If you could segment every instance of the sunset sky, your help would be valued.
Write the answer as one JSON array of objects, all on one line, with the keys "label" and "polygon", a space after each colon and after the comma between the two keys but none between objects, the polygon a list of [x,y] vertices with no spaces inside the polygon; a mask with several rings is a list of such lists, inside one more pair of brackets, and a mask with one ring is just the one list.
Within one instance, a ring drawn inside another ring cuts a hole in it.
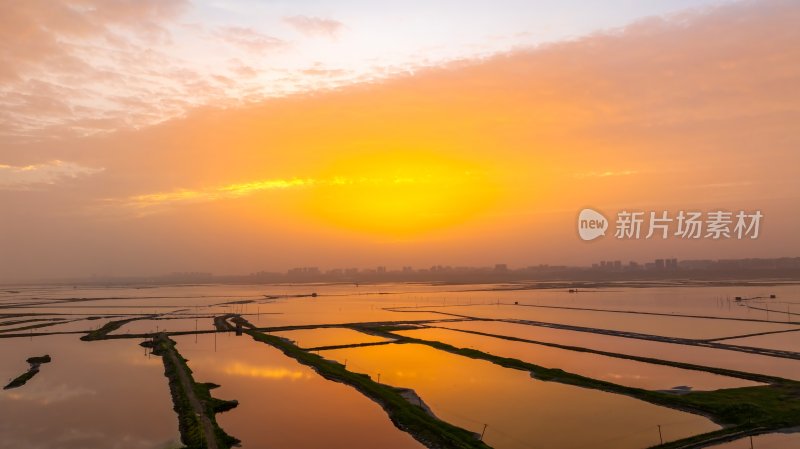
[{"label": "sunset sky", "polygon": [[[337,267],[463,265],[589,264],[601,259],[648,260],[658,257],[707,258],[800,256],[800,3],[793,1],[509,1],[473,2],[439,1],[367,2],[348,1],[4,0],[0,34],[0,282],[94,275],[148,275],[179,271],[209,271],[219,274],[279,271],[295,266]],[[611,234],[592,242],[580,241],[576,228],[577,213],[587,206],[613,217],[618,211],[759,210],[764,214],[758,239],[618,240]]]}]

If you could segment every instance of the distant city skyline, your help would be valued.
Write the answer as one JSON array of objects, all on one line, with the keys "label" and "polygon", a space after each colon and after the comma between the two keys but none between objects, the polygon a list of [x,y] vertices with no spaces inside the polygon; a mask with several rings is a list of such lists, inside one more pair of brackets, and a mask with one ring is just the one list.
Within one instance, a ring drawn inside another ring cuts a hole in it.
[{"label": "distant city skyline", "polygon": [[729,279],[733,276],[740,276],[739,280],[768,279],[797,279],[800,275],[800,256],[794,257],[768,258],[680,260],[676,258],[659,258],[643,261],[605,260],[582,266],[541,264],[536,265],[512,266],[502,263],[480,266],[465,266],[435,265],[427,267],[416,267],[410,266],[392,267],[380,265],[368,267],[326,268],[314,266],[293,267],[282,271],[259,271],[247,273],[217,273],[197,271],[189,271],[141,276],[106,276],[98,275],[70,278],[35,279],[31,282],[62,283],[106,283],[115,284],[138,283],[195,283],[326,282],[439,282],[478,283],[532,280],[617,281],[647,279],[671,279],[676,276],[681,279]]}]

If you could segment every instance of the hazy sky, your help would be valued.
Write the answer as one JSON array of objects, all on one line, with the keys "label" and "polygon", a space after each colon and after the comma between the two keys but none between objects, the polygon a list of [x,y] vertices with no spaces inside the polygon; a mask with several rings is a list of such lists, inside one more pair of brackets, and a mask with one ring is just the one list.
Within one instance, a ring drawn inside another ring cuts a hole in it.
[{"label": "hazy sky", "polygon": [[[798,136],[800,117],[800,4],[792,1],[420,2],[231,2],[44,0],[7,3],[0,27],[0,281],[62,276],[154,274],[173,271],[253,272],[308,264],[324,267],[387,265],[586,264],[601,259],[768,257],[800,255],[800,194]],[[657,239],[619,240],[610,235],[593,242],[581,242],[576,231],[577,213],[590,206],[613,218],[619,210],[763,211],[759,239]]]}]

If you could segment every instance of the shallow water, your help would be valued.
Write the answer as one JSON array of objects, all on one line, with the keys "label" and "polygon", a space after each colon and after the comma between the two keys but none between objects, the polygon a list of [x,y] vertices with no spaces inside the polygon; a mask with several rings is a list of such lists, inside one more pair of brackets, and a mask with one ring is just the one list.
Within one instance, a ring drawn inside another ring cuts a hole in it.
[{"label": "shallow water", "polygon": [[[800,321],[800,285],[758,286],[629,288],[623,285],[571,294],[564,289],[495,290],[509,285],[336,284],[128,286],[124,287],[21,286],[0,288],[0,322],[27,319],[9,315],[20,313],[72,319],[101,315],[102,319],[60,324],[33,332],[95,329],[110,320],[157,314],[172,320],[141,320],[128,323],[112,334],[151,332],[156,330],[187,331],[213,329],[212,319],[193,316],[242,312],[257,327],[389,321],[415,321],[453,319],[439,312],[535,320],[687,338],[730,338],[751,333],[800,327],[787,321]],[[488,422],[487,439],[502,448],[543,447],[647,447],[658,442],[656,424],[661,424],[668,439],[716,427],[703,418],[654,406],[627,397],[533,380],[520,372],[440,352],[430,357],[426,348],[413,350],[408,356],[395,352],[410,345],[386,345],[351,350],[347,366],[375,375],[380,369],[383,381],[405,386],[418,385],[424,399],[443,417],[477,432]],[[27,369],[26,357],[48,352],[55,357],[30,384],[15,392],[34,391],[71,362],[62,376],[70,389],[100,391],[117,407],[93,397],[58,399],[73,408],[29,400],[19,419],[2,404],[0,418],[21,429],[0,433],[0,447],[7,447],[2,437],[14,442],[11,447],[70,448],[114,447],[100,444],[98,438],[122,442],[118,449],[147,449],[177,439],[177,424],[160,358],[147,359],[137,340],[80,342],[77,335],[0,339],[0,375],[9,380]],[[217,335],[218,352],[213,351],[213,335],[177,337],[200,381],[212,380],[224,385],[213,394],[242,401],[240,408],[219,416],[224,428],[254,448],[332,447],[330,435],[339,435],[347,448],[357,447],[366,427],[370,429],[365,447],[420,448],[408,435],[395,429],[381,408],[349,387],[327,381],[267,345],[226,333]],[[463,328],[608,351],[755,372],[800,380],[800,361],[744,353],[497,322],[439,322],[439,326]],[[745,381],[709,374],[503,340],[441,331],[436,338],[628,385],[659,389],[689,384],[699,390],[735,386]],[[320,329],[279,332],[306,347],[380,340],[351,330]],[[725,340],[721,342],[797,351],[798,332]],[[768,323],[619,313],[624,311],[769,320]],[[733,296],[765,297],[776,293],[777,298],[735,302]],[[309,424],[319,421],[326,432],[305,432]],[[65,397],[57,385],[39,395]],[[279,423],[282,431],[268,432],[270,422]],[[566,310],[562,308],[599,308],[607,311]],[[84,376],[82,369],[98,373]]]},{"label": "shallow water", "polygon": [[800,331],[794,332],[773,334],[734,339],[721,340],[720,343],[755,347],[773,349],[796,352],[800,353]]},{"label": "shallow water", "polygon": [[703,372],[604,356],[595,354],[572,351],[521,342],[512,341],[442,329],[422,329],[418,330],[395,332],[398,334],[420,339],[438,341],[462,348],[471,348],[503,357],[515,358],[549,368],[557,368],[569,372],[622,385],[653,390],[667,390],[679,386],[689,386],[696,390],[709,390],[760,385],[754,382]]},{"label": "shallow water", "polygon": [[168,384],[160,359],[148,358],[137,340],[90,342],[81,342],[77,336],[49,336],[30,339],[13,339],[13,344],[0,344],[0,378],[4,381],[23,373],[28,367],[25,358],[50,354],[53,362],[42,365],[39,373],[24,386],[10,390],[0,390],[0,448],[66,449],[105,449],[109,448],[156,449],[175,447],[179,444],[177,417],[173,410]]},{"label": "shallow water", "polygon": [[[522,304],[530,304],[622,310],[633,310],[654,313],[679,314],[769,320],[784,322],[789,318],[785,312],[790,309],[795,321],[800,321],[800,285],[742,286],[709,286],[705,285],[664,287],[660,286],[644,288],[627,288],[624,282],[601,289],[587,290],[581,289],[579,293],[571,294],[566,289],[546,290],[525,290],[501,292],[491,292],[502,302],[512,303],[517,300]],[[736,296],[747,298],[762,298],[739,302],[735,301]],[[771,294],[777,295],[776,299],[768,299]],[[758,310],[767,307],[770,311]]]},{"label": "shallow water", "polygon": [[[783,323],[790,320],[800,323],[800,285],[748,286],[711,286],[700,284],[693,286],[656,286],[644,288],[632,288],[623,282],[598,289],[580,289],[579,293],[569,293],[567,288],[550,289],[546,288],[520,289],[531,283],[522,283],[511,285],[500,285],[450,286],[452,291],[413,292],[404,295],[420,306],[425,304],[442,306],[480,304],[512,304],[516,301],[520,304],[625,311],[636,311],[652,313],[690,315],[767,320]],[[763,298],[739,302],[735,301],[735,296]],[[768,300],[769,294],[776,294],[777,298]]]},{"label": "shallow water", "polygon": [[[752,445],[753,449],[795,449],[800,448],[800,433],[771,433],[752,437]],[[751,439],[748,437],[730,442],[712,446],[709,448],[718,449],[751,449]]]},{"label": "shallow water", "polygon": [[388,339],[359,332],[355,330],[342,328],[318,328],[316,329],[306,329],[290,331],[274,332],[270,334],[293,340],[298,347],[309,348],[324,346],[332,346],[380,342],[389,341]]},{"label": "shallow water", "polygon": [[584,327],[622,331],[653,335],[678,337],[692,339],[704,339],[729,337],[753,333],[797,329],[797,325],[782,323],[768,323],[668,316],[647,315],[598,311],[555,309],[511,304],[493,305],[451,306],[435,308],[423,307],[419,310],[439,311],[446,313],[471,317],[538,321]]},{"label": "shallow water", "polygon": [[140,320],[131,321],[125,324],[115,331],[111,332],[112,335],[121,334],[130,334],[151,333],[160,331],[169,332],[194,331],[197,330],[214,330],[213,318],[180,318],[178,319]]},{"label": "shallow water", "polygon": [[371,322],[407,320],[439,320],[448,318],[439,314],[421,311],[399,312],[384,310],[383,307],[388,307],[392,304],[398,305],[403,304],[395,300],[401,295],[381,295],[375,300],[358,296],[345,296],[314,298],[293,298],[260,305],[260,312],[278,313],[273,315],[261,315],[258,327],[274,327],[296,325],[327,324],[342,324],[362,322]]},{"label": "shallow water", "polygon": [[219,334],[214,343],[214,335],[199,335],[197,344],[194,336],[175,337],[177,348],[187,360],[197,382],[215,382],[222,387],[212,390],[214,397],[239,400],[239,407],[216,416],[219,424],[229,434],[242,440],[242,447],[258,449],[266,448],[309,449],[336,447],[352,449],[423,449],[410,435],[394,427],[384,411],[375,403],[348,386],[327,380],[269,345],[255,341],[247,335],[237,337],[230,334]]},{"label": "shallow water", "polygon": [[441,323],[442,328],[463,329],[571,346],[584,347],[597,350],[716,367],[763,374],[791,379],[800,380],[800,360],[781,358],[717,349],[627,338],[589,333],[502,322],[472,321]]},{"label": "shallow water", "polygon": [[385,384],[414,389],[439,418],[469,430],[480,433],[484,424],[488,425],[485,438],[488,444],[498,449],[511,449],[535,447],[548,447],[564,449],[593,448],[623,449],[648,447],[658,442],[657,425],[661,423],[666,438],[671,440],[720,428],[703,417],[653,405],[624,396],[559,384],[535,380],[526,372],[503,368],[486,361],[465,358],[416,344],[390,345],[321,351],[322,356],[347,364],[348,369],[367,374]]}]

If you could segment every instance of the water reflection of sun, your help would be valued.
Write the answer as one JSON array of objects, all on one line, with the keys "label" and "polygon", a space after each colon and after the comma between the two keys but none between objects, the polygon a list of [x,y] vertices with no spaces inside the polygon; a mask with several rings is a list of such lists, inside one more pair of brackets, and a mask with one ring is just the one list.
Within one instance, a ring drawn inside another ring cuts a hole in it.
[{"label": "water reflection of sun", "polygon": [[240,362],[236,362],[229,365],[225,366],[223,370],[225,374],[237,376],[263,378],[280,380],[287,379],[292,380],[307,379],[311,377],[310,373],[299,370],[291,370],[284,367],[258,366]]}]

